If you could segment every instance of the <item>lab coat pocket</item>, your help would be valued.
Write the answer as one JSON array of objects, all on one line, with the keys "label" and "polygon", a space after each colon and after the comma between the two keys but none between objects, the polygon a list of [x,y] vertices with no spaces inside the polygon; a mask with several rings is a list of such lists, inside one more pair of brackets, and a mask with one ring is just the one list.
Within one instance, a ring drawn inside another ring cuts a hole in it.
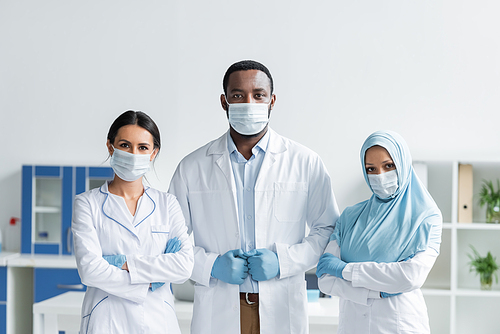
[{"label": "lab coat pocket", "polygon": [[194,296],[193,317],[192,327],[191,329],[192,333],[202,333],[212,328],[213,315],[214,303],[220,304],[224,302],[217,299],[218,298],[213,299],[215,287],[210,287],[204,286],[196,282],[194,288],[195,290]]},{"label": "lab coat pocket", "polygon": [[398,322],[398,333],[430,333],[429,322],[426,305],[420,290],[416,290],[404,294],[397,298]]},{"label": "lab coat pocket", "polygon": [[302,220],[307,202],[308,190],[308,186],[307,182],[274,182],[274,214],[276,219],[280,222],[298,222]]},{"label": "lab coat pocket", "polygon": [[159,253],[163,253],[165,250],[167,242],[169,238],[170,231],[169,226],[163,225],[152,225],[151,227],[151,231],[152,237],[156,245],[159,249]]},{"label": "lab coat pocket", "polygon": [[109,305],[108,300],[109,296],[106,296],[99,301],[91,308],[87,314],[82,317],[82,320],[80,332],[85,334],[90,333],[110,333],[109,322]]},{"label": "lab coat pocket", "polygon": [[420,333],[425,334],[430,333],[430,329],[428,324],[429,322],[427,317],[415,315],[416,314],[400,313],[398,321],[398,332],[403,334],[409,333],[413,334]]},{"label": "lab coat pocket", "polygon": [[298,283],[293,283],[289,285],[288,292],[289,305],[290,325],[290,333],[306,333],[308,328],[307,305],[306,288],[307,284],[306,281],[302,281]]}]

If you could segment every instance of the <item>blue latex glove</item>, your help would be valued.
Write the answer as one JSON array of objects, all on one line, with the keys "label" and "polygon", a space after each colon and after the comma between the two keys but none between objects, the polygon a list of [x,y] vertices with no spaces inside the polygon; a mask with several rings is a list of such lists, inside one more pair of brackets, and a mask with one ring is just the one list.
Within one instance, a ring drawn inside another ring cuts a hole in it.
[{"label": "blue latex glove", "polygon": [[[170,253],[174,253],[178,252],[181,248],[182,245],[180,240],[176,237],[173,238],[168,240],[166,248],[164,254]],[[166,283],[160,282],[153,282],[155,283],[151,283],[151,287],[150,288],[153,292],[157,289],[163,286]]]},{"label": "blue latex glove", "polygon": [[279,262],[277,254],[267,249],[257,249],[246,253],[247,257],[249,273],[255,281],[265,281],[275,277],[279,274]]},{"label": "blue latex glove", "polygon": [[320,258],[317,267],[316,275],[319,279],[323,274],[329,274],[336,277],[343,278],[342,273],[343,269],[348,264],[330,253],[324,253]]},{"label": "blue latex glove", "polygon": [[165,254],[170,253],[174,253],[178,252],[181,248],[182,245],[180,240],[176,237],[173,238],[168,240],[165,251],[164,252]]},{"label": "blue latex glove", "polygon": [[243,283],[248,274],[247,257],[241,249],[234,250],[230,250],[223,255],[218,257],[215,261],[212,268],[211,276],[218,279],[230,284],[234,284],[239,285]]},{"label": "blue latex glove", "polygon": [[390,293],[380,292],[380,296],[383,298],[387,298],[399,295],[402,293],[388,294]]},{"label": "blue latex glove", "polygon": [[152,284],[151,282],[151,286],[150,288],[152,292],[153,290],[153,292],[157,289],[163,286],[166,283],[160,282],[162,283],[158,282],[153,282]]},{"label": "blue latex glove", "polygon": [[118,254],[120,255],[115,255],[103,256],[104,259],[110,264],[116,267],[121,269],[123,265],[126,261],[126,256],[124,255]]}]

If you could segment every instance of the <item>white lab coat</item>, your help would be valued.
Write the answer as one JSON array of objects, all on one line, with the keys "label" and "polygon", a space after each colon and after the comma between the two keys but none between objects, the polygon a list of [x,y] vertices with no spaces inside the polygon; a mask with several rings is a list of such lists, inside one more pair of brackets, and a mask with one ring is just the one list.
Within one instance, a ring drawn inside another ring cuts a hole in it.
[{"label": "white lab coat", "polygon": [[[327,243],[339,214],[331,187],[330,178],[319,156],[303,146],[281,136],[269,129],[270,135],[268,147],[255,186],[255,248],[266,248],[278,253],[280,269],[280,276],[267,281],[259,282],[259,297],[260,329],[262,334],[291,333],[308,333],[306,286],[304,272],[315,266]],[[193,334],[229,334],[240,333],[239,286],[226,283],[211,277],[212,266],[216,258],[230,250],[241,249],[237,209],[236,188],[228,151],[227,134],[191,153],[181,161],[173,177],[169,191],[176,195],[184,213],[189,231],[194,233],[195,249],[195,266],[191,277],[195,282],[195,292],[194,311],[191,329]],[[306,224],[310,227],[310,234],[305,236]]]},{"label": "white lab coat", "polygon": [[[430,248],[418,253],[411,259],[403,262],[383,263],[368,262],[348,263],[342,273],[344,279],[326,274],[319,279],[319,288],[324,294],[339,296],[340,306],[338,334],[350,334],[354,333],[373,334],[403,334],[430,333],[427,310],[423,296],[420,290],[438,255],[436,250]],[[331,240],[324,253],[330,253],[340,258],[340,249],[336,240]],[[395,293],[403,293],[389,298],[380,298],[380,292]]]},{"label": "white lab coat", "polygon": [[[187,230],[181,210],[173,195],[147,187],[139,201],[135,215],[131,215],[123,198],[109,193],[107,184],[77,196],[75,200],[72,228],[77,266],[83,284],[88,286],[82,307],[81,334],[94,333],[170,333],[180,333],[174,309],[174,301],[170,288],[170,282],[181,283],[188,279],[192,271],[194,261],[192,245],[187,234]],[[129,272],[108,264],[102,255],[126,255]],[[181,250],[174,254],[163,254],[168,240],[177,236],[182,242]],[[151,282],[166,282],[164,286],[152,292],[149,288]]]}]

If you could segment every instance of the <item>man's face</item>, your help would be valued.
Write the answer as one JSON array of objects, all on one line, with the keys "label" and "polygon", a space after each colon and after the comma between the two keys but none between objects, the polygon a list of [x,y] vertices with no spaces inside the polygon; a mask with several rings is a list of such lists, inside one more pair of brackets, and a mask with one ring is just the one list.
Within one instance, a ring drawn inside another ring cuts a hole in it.
[{"label": "man's face", "polygon": [[221,103],[224,110],[228,111],[228,107],[226,101],[230,104],[237,103],[261,103],[270,104],[270,111],[274,105],[275,99],[275,95],[271,93],[270,80],[264,72],[257,70],[245,70],[243,71],[237,71],[230,74],[227,86],[227,98],[222,93],[221,98]]}]

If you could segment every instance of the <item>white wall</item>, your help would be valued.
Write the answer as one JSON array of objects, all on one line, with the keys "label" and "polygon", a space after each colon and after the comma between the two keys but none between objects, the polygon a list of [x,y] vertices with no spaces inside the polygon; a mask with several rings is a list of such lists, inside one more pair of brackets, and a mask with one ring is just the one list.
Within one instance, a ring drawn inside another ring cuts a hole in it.
[{"label": "white wall", "polygon": [[341,209],[365,198],[368,193],[361,174],[358,152],[365,137],[377,129],[394,129],[407,139],[415,160],[432,159],[500,159],[500,38],[499,1],[417,1],[271,1],[263,2],[221,1],[153,1],[0,0],[0,142],[3,146],[0,162],[0,227],[4,228],[11,216],[20,217],[21,164],[72,164],[100,165],[107,157],[105,142],[108,127],[119,114],[127,109],[142,110],[153,117],[161,129],[163,146],[156,168],[158,177],[150,176],[154,186],[166,190],[176,165],[184,155],[224,132],[227,124],[219,99],[223,74],[230,64],[241,59],[255,59],[268,65],[275,79],[277,102],[271,121],[272,127],[280,133],[306,145],[321,155],[333,178],[333,184]]}]

